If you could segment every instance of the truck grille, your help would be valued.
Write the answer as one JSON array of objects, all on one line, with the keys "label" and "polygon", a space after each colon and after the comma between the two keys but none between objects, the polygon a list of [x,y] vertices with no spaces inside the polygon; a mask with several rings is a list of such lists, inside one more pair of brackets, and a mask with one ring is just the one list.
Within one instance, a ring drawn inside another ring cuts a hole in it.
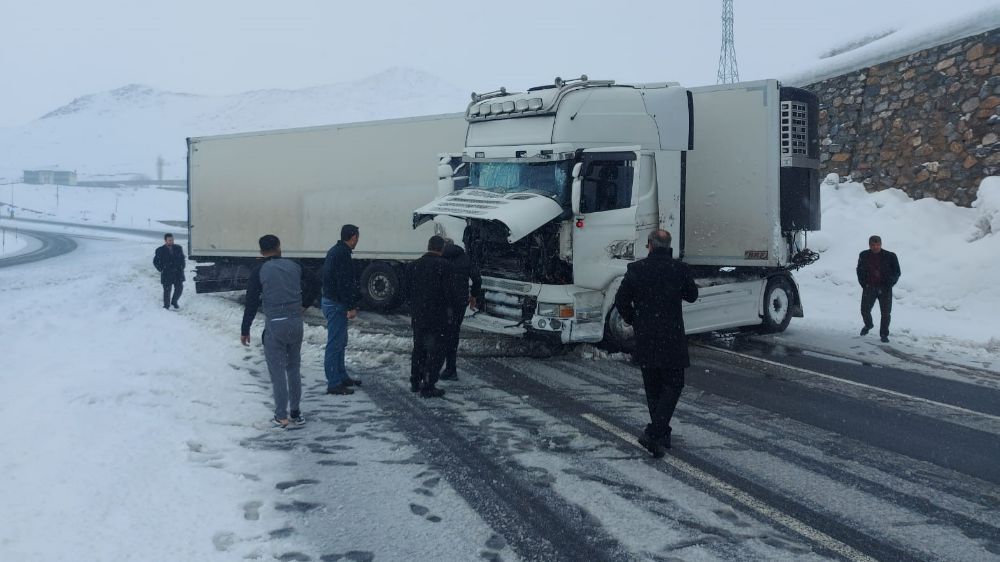
[{"label": "truck grille", "polygon": [[485,300],[484,304],[485,312],[491,316],[502,318],[518,323],[531,319],[538,303],[534,297],[489,291],[485,291]]},{"label": "truck grille", "polygon": [[484,277],[482,280],[482,286],[487,289],[493,289],[501,291],[522,294],[529,294],[531,290],[531,284],[500,279]]}]

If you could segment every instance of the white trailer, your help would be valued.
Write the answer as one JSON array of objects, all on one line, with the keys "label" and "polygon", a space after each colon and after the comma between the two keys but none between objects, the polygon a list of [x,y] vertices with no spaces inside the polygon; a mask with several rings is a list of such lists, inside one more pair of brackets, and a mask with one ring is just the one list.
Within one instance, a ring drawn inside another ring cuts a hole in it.
[{"label": "white trailer", "polygon": [[465,220],[461,237],[482,271],[486,300],[483,310],[468,320],[469,325],[497,332],[542,336],[565,343],[603,341],[612,347],[628,347],[632,334],[612,305],[628,263],[646,256],[645,240],[649,232],[660,227],[672,232],[674,254],[694,269],[701,292],[697,302],[683,305],[687,333],[757,325],[770,332],[784,330],[792,316],[802,316],[801,299],[790,271],[815,260],[816,254],[799,247],[806,231],[820,229],[816,98],[809,91],[782,87],[774,80],[687,89],[673,83],[624,85],[582,78],[511,94],[503,90],[474,97],[465,114],[469,126],[463,155],[440,170],[443,196],[414,212],[413,227],[446,215]]},{"label": "white trailer", "polygon": [[442,230],[441,224],[426,224],[415,234],[409,227],[413,209],[439,196],[437,171],[434,165],[440,154],[460,152],[464,145],[467,125],[462,114],[433,116],[193,138],[188,138],[189,258],[199,262],[195,282],[198,293],[244,289],[249,269],[260,252],[256,241],[264,234],[276,234],[282,241],[283,256],[297,259],[310,270],[318,271],[329,248],[338,241],[342,224],[356,224],[362,234],[354,252],[362,296],[368,307],[388,310],[400,303],[403,264],[424,254],[428,237]]}]

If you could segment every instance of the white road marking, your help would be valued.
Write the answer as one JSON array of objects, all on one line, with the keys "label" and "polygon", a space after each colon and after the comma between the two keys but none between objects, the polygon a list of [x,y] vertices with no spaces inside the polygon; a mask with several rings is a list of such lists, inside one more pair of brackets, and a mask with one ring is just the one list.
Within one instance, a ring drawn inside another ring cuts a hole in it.
[{"label": "white road marking", "polygon": [[726,353],[767,364],[842,383],[875,391],[886,394],[953,410],[966,414],[987,418],[996,421],[1000,421],[1000,416],[968,409],[961,407],[899,392],[830,375],[765,359],[729,350],[708,346],[704,347],[722,353]]},{"label": "white road marking", "polygon": [[[695,467],[668,454],[661,459],[672,467],[727,496],[733,501],[790,529],[809,540],[854,562],[877,562],[875,559],[787,514]],[[584,419],[620,438],[646,453],[646,449],[640,445],[635,437],[629,433],[599,417],[591,414],[580,414]]]}]

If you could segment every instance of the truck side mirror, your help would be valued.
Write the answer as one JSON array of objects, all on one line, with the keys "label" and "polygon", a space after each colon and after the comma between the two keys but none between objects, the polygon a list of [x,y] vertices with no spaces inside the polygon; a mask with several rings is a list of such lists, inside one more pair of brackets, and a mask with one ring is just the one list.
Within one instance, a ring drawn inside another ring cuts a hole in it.
[{"label": "truck side mirror", "polygon": [[577,162],[574,166],[572,173],[573,181],[572,180],[571,199],[571,207],[574,215],[580,215],[581,183],[582,180],[580,176],[582,169],[582,162]]},{"label": "truck side mirror", "polygon": [[438,169],[438,197],[454,192],[454,183],[452,167],[448,164],[439,164]]}]

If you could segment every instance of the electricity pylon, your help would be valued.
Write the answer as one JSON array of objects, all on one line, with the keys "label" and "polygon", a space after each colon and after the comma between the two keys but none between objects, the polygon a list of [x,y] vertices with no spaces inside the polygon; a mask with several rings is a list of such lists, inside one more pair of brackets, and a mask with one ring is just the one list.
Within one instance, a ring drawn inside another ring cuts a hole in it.
[{"label": "electricity pylon", "polygon": [[722,84],[739,82],[738,69],[735,52],[735,48],[733,28],[734,28],[733,0],[723,0],[722,23],[722,42],[717,77],[717,83]]}]

